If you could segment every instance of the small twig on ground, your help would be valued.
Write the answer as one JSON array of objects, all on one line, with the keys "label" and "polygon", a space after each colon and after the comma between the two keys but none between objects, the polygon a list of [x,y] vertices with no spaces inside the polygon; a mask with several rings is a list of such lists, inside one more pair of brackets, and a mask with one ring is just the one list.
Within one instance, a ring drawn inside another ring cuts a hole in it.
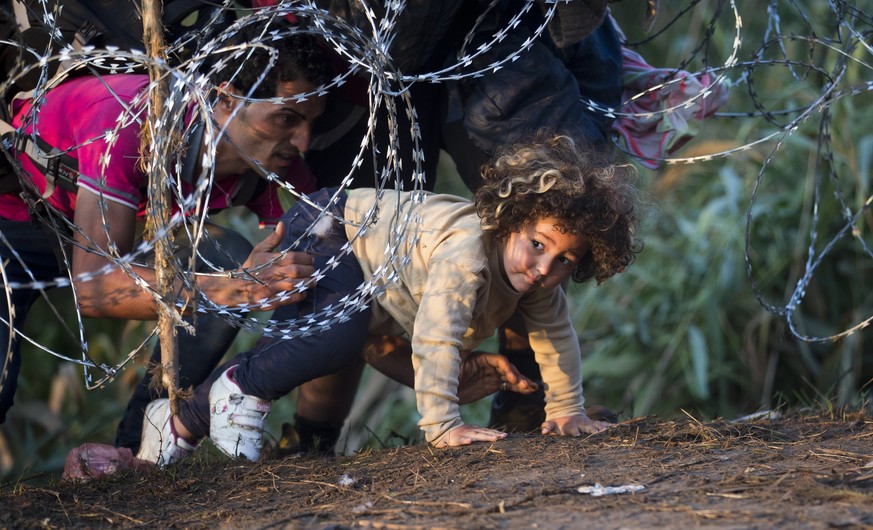
[{"label": "small twig on ground", "polygon": [[55,491],[42,488],[34,488],[35,491],[41,492],[49,495],[55,497],[59,506],[63,512],[65,517],[68,522],[72,522],[67,511],[65,506],[61,498],[59,493]]},{"label": "small twig on ground", "polygon": [[415,501],[400,499],[398,499],[388,494],[383,493],[381,496],[392,501],[407,505],[430,506],[438,507],[441,506],[454,506],[466,509],[473,509],[472,505],[468,503],[455,502],[451,501]]}]

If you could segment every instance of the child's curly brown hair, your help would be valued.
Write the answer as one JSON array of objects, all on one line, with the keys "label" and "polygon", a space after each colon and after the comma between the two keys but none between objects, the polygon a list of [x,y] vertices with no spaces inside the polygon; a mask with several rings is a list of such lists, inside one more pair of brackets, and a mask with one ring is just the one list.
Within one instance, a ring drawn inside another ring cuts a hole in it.
[{"label": "child's curly brown hair", "polygon": [[634,228],[637,221],[637,190],[634,183],[635,169],[629,164],[618,164],[601,148],[591,147],[568,136],[541,129],[533,137],[502,147],[481,171],[483,184],[474,197],[484,231],[490,232],[498,239],[503,239],[526,224],[544,218],[556,218],[560,231],[585,237],[590,245],[590,251],[572,274],[573,281],[582,282],[594,277],[598,284],[629,266],[639,250],[634,237]]}]

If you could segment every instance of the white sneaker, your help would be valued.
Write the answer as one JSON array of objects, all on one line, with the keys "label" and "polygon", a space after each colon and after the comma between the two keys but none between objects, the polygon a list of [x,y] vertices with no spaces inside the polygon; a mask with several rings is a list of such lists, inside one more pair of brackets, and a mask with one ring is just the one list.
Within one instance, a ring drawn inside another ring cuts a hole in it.
[{"label": "white sneaker", "polygon": [[175,464],[187,457],[196,449],[196,445],[192,445],[176,434],[171,418],[169,399],[158,399],[150,403],[146,408],[143,423],[142,436],[140,448],[137,454],[137,458],[157,464],[161,468]]},{"label": "white sneaker", "polygon": [[234,459],[245,459],[258,462],[264,445],[262,436],[266,417],[271,408],[271,401],[243,394],[240,388],[231,377],[232,367],[223,373],[212,386],[209,393],[210,413],[210,437],[215,445],[224,453]]}]

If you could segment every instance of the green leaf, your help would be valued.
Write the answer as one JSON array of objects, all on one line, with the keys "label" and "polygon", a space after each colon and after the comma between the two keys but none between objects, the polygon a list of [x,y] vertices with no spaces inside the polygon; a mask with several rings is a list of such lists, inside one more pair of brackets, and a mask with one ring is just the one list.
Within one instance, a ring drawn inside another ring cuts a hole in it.
[{"label": "green leaf", "polygon": [[691,324],[688,328],[688,340],[693,377],[690,383],[690,388],[695,396],[702,399],[707,399],[709,395],[708,375],[709,371],[709,353],[705,336],[698,327]]}]

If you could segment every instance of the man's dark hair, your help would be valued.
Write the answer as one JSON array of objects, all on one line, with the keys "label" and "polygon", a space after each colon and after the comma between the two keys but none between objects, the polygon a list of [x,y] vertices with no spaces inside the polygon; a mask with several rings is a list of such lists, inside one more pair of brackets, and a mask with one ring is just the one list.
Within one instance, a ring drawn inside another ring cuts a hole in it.
[{"label": "man's dark hair", "polygon": [[[306,79],[316,86],[328,83],[333,71],[327,48],[312,35],[299,32],[292,32],[290,25],[282,28],[288,32],[280,39],[263,38],[264,30],[250,25],[238,33],[235,42],[248,43],[258,42],[277,51],[279,56],[270,68],[270,53],[262,47],[253,47],[247,50],[236,60],[225,66],[219,71],[212,71],[211,76],[216,85],[227,80],[242,94],[259,99],[275,97],[278,84]],[[249,96],[250,91],[266,72],[266,75]]]}]

